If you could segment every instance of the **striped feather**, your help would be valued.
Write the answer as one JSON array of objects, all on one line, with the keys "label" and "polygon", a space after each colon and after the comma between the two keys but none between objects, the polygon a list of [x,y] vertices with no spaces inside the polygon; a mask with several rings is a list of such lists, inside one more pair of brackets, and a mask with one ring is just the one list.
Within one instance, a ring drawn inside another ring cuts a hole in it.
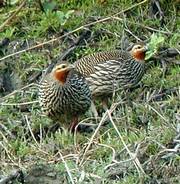
[{"label": "striped feather", "polygon": [[89,55],[82,58],[76,61],[75,64],[76,69],[85,76],[88,83],[93,96],[100,96],[106,94],[111,94],[114,90],[119,89],[132,87],[136,85],[141,79],[144,73],[144,63],[137,61],[132,57],[130,53],[123,51],[115,50],[117,51],[111,51],[101,52]]},{"label": "striped feather", "polygon": [[84,78],[78,73],[74,71],[71,71],[68,75],[66,82],[63,86],[57,81],[56,80],[52,78],[52,74],[48,74],[41,83],[39,91],[40,101],[44,113],[53,119],[57,119],[63,121],[64,119],[68,119],[73,116],[76,115],[80,115],[87,111],[90,106],[91,102],[91,93],[88,85]]}]

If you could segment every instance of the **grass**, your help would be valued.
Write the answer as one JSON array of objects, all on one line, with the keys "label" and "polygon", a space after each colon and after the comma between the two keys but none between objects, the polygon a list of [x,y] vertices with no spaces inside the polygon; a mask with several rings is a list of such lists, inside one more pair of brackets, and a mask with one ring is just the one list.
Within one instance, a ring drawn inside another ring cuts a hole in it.
[{"label": "grass", "polygon": [[[105,126],[101,126],[98,134],[90,141],[94,133],[78,133],[74,136],[66,131],[47,132],[47,127],[52,127],[52,122],[47,117],[43,116],[38,103],[38,93],[37,84],[41,78],[39,74],[58,56],[65,52],[82,33],[82,29],[77,31],[60,40],[12,57],[0,60],[0,130],[0,175],[10,174],[13,169],[19,168],[25,173],[26,183],[59,183],[58,181],[65,183],[111,183],[115,184],[122,183],[178,183],[180,176],[180,159],[178,151],[179,139],[178,121],[179,117],[179,65],[172,62],[179,59],[179,56],[165,60],[166,72],[161,59],[147,63],[149,67],[142,81],[142,87],[134,90],[129,94],[134,106],[122,102],[123,95],[119,94],[115,102],[110,101],[110,106],[117,102],[121,103],[112,112],[113,121]],[[0,47],[1,58],[13,53],[60,36],[92,21],[92,19],[108,17],[116,13],[131,7],[135,2],[131,0],[125,1],[104,0],[84,1],[65,1],[61,4],[56,1],[48,4],[45,0],[43,6],[47,9],[44,13],[37,2],[29,0],[8,26],[7,24],[0,33],[0,39],[9,38],[11,43],[6,47]],[[68,59],[72,62],[84,55],[103,50],[112,50],[121,45],[121,39],[125,34],[130,42],[141,40],[149,41],[153,31],[160,32],[166,40],[164,46],[178,49],[178,41],[180,36],[179,27],[178,8],[176,2],[172,2],[170,7],[167,1],[163,0],[160,5],[164,13],[164,25],[160,25],[162,21],[149,17],[149,1],[141,4],[118,16],[119,20],[111,18],[108,22],[98,22],[89,29],[94,36],[92,40],[74,50]],[[18,8],[19,2],[8,4],[0,9],[0,25]],[[128,149],[140,161],[140,167],[135,164],[128,154]],[[161,99],[151,100],[154,96],[168,91]],[[82,119],[89,117],[88,112]],[[95,123],[90,120],[86,120],[87,123]],[[89,150],[85,148],[89,143]],[[99,104],[99,111],[102,111]]]}]

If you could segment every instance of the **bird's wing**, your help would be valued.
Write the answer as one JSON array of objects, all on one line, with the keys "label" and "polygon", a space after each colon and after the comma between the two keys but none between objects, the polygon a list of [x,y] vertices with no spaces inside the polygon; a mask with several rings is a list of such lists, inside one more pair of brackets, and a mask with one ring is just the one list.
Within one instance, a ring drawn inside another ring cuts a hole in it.
[{"label": "bird's wing", "polygon": [[90,88],[92,92],[92,94],[98,93],[102,91],[106,91],[108,92],[112,91],[112,90],[117,88],[117,79],[119,75],[119,74],[123,68],[124,62],[122,62],[118,60],[108,60],[107,62],[103,63],[99,63],[94,66],[94,72],[87,77],[86,78],[87,82],[88,81]]},{"label": "bird's wing", "polygon": [[114,51],[110,51],[100,52],[89,55],[86,56],[78,60],[74,63],[76,69],[85,76],[87,77],[89,75],[94,73],[95,71],[95,67],[102,64],[104,65],[104,64],[108,66],[111,62],[115,62],[122,63],[128,58],[129,58],[129,54],[127,52],[123,51],[116,50]]}]

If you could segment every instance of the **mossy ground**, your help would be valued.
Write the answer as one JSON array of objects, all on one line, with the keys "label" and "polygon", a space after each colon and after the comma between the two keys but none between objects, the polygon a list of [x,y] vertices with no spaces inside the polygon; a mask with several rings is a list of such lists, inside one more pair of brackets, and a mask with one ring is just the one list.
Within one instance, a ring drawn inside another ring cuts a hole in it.
[{"label": "mossy ground", "polygon": [[[66,51],[83,32],[85,28],[79,30],[56,42],[52,42],[41,47],[4,59],[0,60],[0,152],[0,175],[8,174],[13,169],[19,168],[28,173],[29,168],[39,164],[50,166],[61,175],[56,178],[62,183],[72,183],[67,171],[67,167],[75,183],[119,183],[123,184],[140,183],[178,183],[180,176],[179,134],[180,104],[179,84],[180,72],[179,64],[175,64],[179,56],[165,61],[166,73],[162,58],[154,62],[149,60],[147,72],[142,81],[141,87],[129,93],[129,98],[133,100],[131,105],[123,102],[122,95],[119,94],[115,101],[111,101],[109,105],[120,103],[112,113],[113,120],[118,130],[113,126],[112,122],[105,126],[101,127],[99,132],[93,140],[92,144],[84,156],[84,151],[94,133],[78,133],[74,135],[64,131],[49,132],[45,134],[44,128],[52,125],[48,118],[43,116],[38,103],[38,91],[37,84],[41,77],[41,72],[48,67],[55,57]],[[129,10],[105,22],[98,22],[89,28],[94,37],[91,41],[77,47],[68,58],[71,62],[87,54],[102,50],[111,50],[121,46],[122,38],[125,34],[130,42],[141,40],[148,41],[153,32],[160,32],[165,37],[166,41],[164,46],[178,49],[180,34],[180,21],[177,1],[160,1],[164,16],[164,24],[159,19],[150,17],[150,2],[147,1],[133,8],[132,6],[141,1],[128,0],[124,1],[120,0],[66,1],[49,3],[43,0],[44,12],[38,2],[30,0],[0,33],[0,39],[9,38],[11,43],[6,48],[0,47],[1,58],[18,51],[60,36],[90,22],[110,16],[128,8]],[[20,3],[8,4],[12,1],[0,8],[0,25],[4,23],[12,13],[16,11]],[[126,146],[140,162],[139,167],[129,155]],[[41,183],[41,173],[31,182]],[[162,98],[154,98],[163,93]],[[89,117],[88,113],[81,119]],[[101,111],[101,105],[98,105],[99,111]],[[87,119],[85,122],[94,122]],[[62,155],[67,165],[62,160]],[[33,132],[39,132],[38,136]]]}]

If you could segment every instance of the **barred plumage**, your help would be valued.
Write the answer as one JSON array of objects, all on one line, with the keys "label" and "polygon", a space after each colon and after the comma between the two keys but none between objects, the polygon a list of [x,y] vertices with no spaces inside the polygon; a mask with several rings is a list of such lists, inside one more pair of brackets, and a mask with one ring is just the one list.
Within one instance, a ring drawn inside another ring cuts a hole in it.
[{"label": "barred plumage", "polygon": [[88,82],[91,91],[93,96],[100,96],[106,94],[111,94],[114,90],[118,90],[120,88],[127,88],[135,86],[141,79],[144,73],[144,62],[143,62],[145,55],[146,50],[145,46],[140,44],[136,44],[130,52],[117,50],[115,51],[111,51],[101,52],[86,56],[76,61],[75,64],[76,70],[83,74]]},{"label": "barred plumage", "polygon": [[[91,102],[91,93],[88,85],[84,77],[79,73],[73,69],[71,64],[71,68],[69,63],[64,63],[59,65],[55,68],[54,70],[43,79],[40,85],[39,95],[42,108],[46,115],[48,115],[51,119],[60,121],[63,124],[67,123],[67,121],[72,120],[74,117],[77,121],[77,117],[82,114],[86,112],[90,106]],[[74,123],[70,128],[74,127],[77,122],[72,122]]]}]

